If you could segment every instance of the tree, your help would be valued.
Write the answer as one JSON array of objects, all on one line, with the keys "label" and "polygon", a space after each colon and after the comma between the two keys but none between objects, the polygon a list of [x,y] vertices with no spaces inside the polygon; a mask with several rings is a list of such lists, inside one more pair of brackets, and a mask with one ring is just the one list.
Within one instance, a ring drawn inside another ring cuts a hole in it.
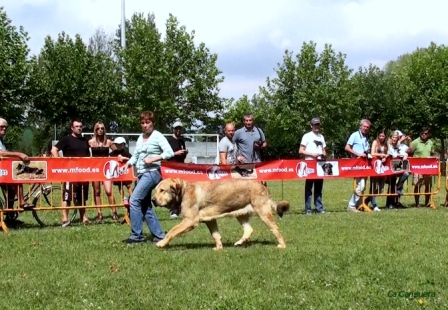
[{"label": "tree", "polygon": [[389,63],[386,68],[387,73],[395,82],[395,87],[391,92],[395,93],[396,102],[394,103],[401,109],[400,118],[410,132],[417,136],[423,126],[427,126],[431,127],[433,137],[441,139],[441,151],[445,152],[445,147],[444,143],[448,133],[448,126],[446,122],[448,115],[448,72],[446,69],[448,66],[448,47],[431,43],[429,47],[425,48],[419,48],[412,53],[403,55],[396,61]]},{"label": "tree", "polygon": [[326,45],[320,55],[316,50],[316,43],[304,43],[299,54],[294,57],[293,53],[286,51],[283,58],[283,63],[279,64],[276,70],[277,76],[272,79],[267,78],[267,86],[262,88],[259,96],[257,105],[262,104],[266,121],[266,127],[267,137],[276,137],[269,141],[269,151],[280,157],[294,155],[297,151],[297,146],[304,132],[310,130],[309,123],[312,117],[318,116],[322,119],[324,133],[328,144],[329,154],[332,150],[337,153],[343,150],[347,137],[357,119],[358,111],[355,105],[355,95],[350,78],[352,71],[345,64],[345,55],[334,51],[330,45]]},{"label": "tree", "polygon": [[184,26],[180,27],[176,18],[171,15],[167,21],[165,39],[161,40],[161,35],[157,29],[154,20],[154,15],[149,14],[146,18],[141,14],[134,14],[126,24],[126,48],[122,51],[116,39],[116,53],[123,68],[126,83],[125,92],[126,99],[122,106],[124,110],[129,106],[133,107],[132,111],[122,115],[119,121],[130,129],[138,129],[135,119],[140,111],[145,110],[155,111],[159,128],[167,129],[175,118],[179,118],[185,123],[192,125],[199,121],[208,125],[222,109],[222,100],[218,97],[219,90],[218,85],[224,79],[220,77],[221,72],[216,68],[217,55],[210,52],[203,43],[195,47],[194,40],[194,32],[188,34]]},{"label": "tree", "polygon": [[18,29],[12,25],[5,12],[0,6],[0,116],[4,117],[11,124],[16,124],[22,120],[27,108],[28,98],[28,87],[26,83],[29,68],[29,64],[27,57],[29,50],[27,46],[28,34],[21,25]]},{"label": "tree", "polygon": [[93,51],[89,50],[78,34],[73,41],[66,33],[61,33],[55,42],[48,36],[39,56],[33,58],[30,79],[30,84],[33,89],[33,112],[29,114],[37,126],[41,126],[45,132],[52,130],[54,125],[60,127],[67,126],[72,118],[76,117],[81,118],[87,127],[92,127],[95,122],[100,120],[106,123],[115,119],[121,90],[120,76],[117,72],[117,66],[111,57],[99,50]]},{"label": "tree", "polygon": [[107,35],[103,28],[97,28],[93,36],[89,38],[88,50],[94,55],[102,54],[104,56],[111,58],[114,56],[114,44],[113,46],[114,39],[113,35]]},{"label": "tree", "polygon": [[357,120],[364,119],[369,119],[372,123],[371,132],[374,136],[378,131],[383,129],[392,130],[399,128],[405,130],[406,123],[401,116],[402,104],[395,95],[394,90],[396,82],[393,76],[385,74],[386,72],[371,64],[366,68],[360,68],[351,79],[355,96],[355,106],[359,107]]}]

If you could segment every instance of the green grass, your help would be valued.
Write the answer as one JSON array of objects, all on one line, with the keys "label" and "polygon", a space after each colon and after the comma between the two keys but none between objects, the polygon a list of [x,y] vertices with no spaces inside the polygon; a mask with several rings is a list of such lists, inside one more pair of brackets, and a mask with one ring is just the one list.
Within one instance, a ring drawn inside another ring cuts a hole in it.
[{"label": "green grass", "polygon": [[[351,179],[324,182],[324,203],[328,214],[308,216],[303,214],[303,182],[279,182],[270,182],[269,187],[275,199],[289,199],[292,204],[292,211],[278,222],[288,247],[283,250],[277,249],[275,239],[271,233],[257,217],[251,221],[255,231],[249,245],[241,248],[234,248],[232,243],[240,238],[243,231],[235,219],[223,219],[218,221],[223,239],[224,249],[218,253],[212,250],[214,243],[205,225],[172,241],[167,249],[157,249],[152,243],[127,246],[120,241],[130,236],[129,226],[112,223],[108,218],[105,224],[84,226],[77,224],[64,229],[57,227],[40,229],[27,211],[19,216],[27,224],[19,229],[10,229],[9,234],[0,234],[0,277],[2,281],[0,309],[253,309],[448,309],[448,268],[446,262],[448,243],[448,211],[440,207],[436,210],[421,208],[413,208],[366,214],[344,212],[350,195]],[[387,297],[394,292],[430,292],[436,296],[420,298],[424,305],[419,305],[419,298],[407,297]],[[166,209],[157,209],[163,229],[170,230],[180,219],[170,219]],[[445,193],[445,189],[436,197],[439,206],[444,200]],[[89,210],[89,217],[94,218],[97,211]],[[404,202],[413,202],[409,196]]]}]

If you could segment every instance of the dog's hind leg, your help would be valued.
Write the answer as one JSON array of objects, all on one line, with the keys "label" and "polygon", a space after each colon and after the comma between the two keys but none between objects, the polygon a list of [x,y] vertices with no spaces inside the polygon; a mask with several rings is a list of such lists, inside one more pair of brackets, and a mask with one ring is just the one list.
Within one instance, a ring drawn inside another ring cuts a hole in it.
[{"label": "dog's hind leg", "polygon": [[258,214],[260,218],[268,227],[275,236],[277,240],[278,244],[277,247],[279,248],[283,248],[287,247],[277,225],[275,221],[271,212],[265,212],[261,213],[258,213]]},{"label": "dog's hind leg", "polygon": [[215,241],[215,246],[214,250],[220,250],[223,248],[221,238],[222,240],[218,227],[217,222],[216,220],[213,220],[205,222],[211,234],[211,235]]},{"label": "dog's hind leg", "polygon": [[237,219],[242,226],[243,228],[243,235],[241,239],[234,243],[236,244],[233,245],[238,246],[243,245],[244,243],[248,241],[253,232],[253,229],[249,223],[250,215],[248,214],[244,215],[242,215],[237,217]]},{"label": "dog's hind leg", "polygon": [[175,237],[180,234],[185,233],[192,230],[193,229],[198,225],[198,222],[192,221],[194,220],[184,219],[181,223],[172,228],[167,234],[164,239],[156,243],[156,246],[162,248],[169,244],[170,241]]}]

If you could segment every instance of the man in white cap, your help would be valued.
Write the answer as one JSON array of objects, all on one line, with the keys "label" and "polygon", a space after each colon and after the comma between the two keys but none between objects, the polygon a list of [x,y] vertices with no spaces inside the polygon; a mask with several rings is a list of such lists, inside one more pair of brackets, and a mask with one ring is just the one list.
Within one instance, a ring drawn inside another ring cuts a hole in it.
[{"label": "man in white cap", "polygon": [[[305,134],[302,138],[300,146],[299,153],[305,156],[305,160],[317,160],[324,159],[326,155],[326,143],[324,137],[320,132],[320,128],[321,122],[319,117],[315,117],[310,121],[311,131]],[[325,212],[322,202],[323,179],[306,179],[305,184],[305,209],[307,216],[312,214],[311,206],[312,198],[312,190],[314,185],[314,203],[317,213],[322,214]]]},{"label": "man in white cap", "polygon": [[[180,121],[175,121],[172,126],[173,130],[173,135],[167,138],[168,141],[175,155],[167,161],[170,161],[183,163],[188,153],[185,143],[181,135],[182,134],[183,126]],[[179,216],[179,210],[170,210],[170,217],[174,218]]]}]

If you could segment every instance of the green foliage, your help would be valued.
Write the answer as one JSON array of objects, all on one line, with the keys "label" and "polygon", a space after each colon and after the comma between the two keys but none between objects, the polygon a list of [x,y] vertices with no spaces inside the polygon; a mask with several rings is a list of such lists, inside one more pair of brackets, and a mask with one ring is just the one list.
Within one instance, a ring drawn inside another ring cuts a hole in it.
[{"label": "green foliage", "polygon": [[448,117],[448,72],[446,69],[448,66],[448,47],[442,45],[438,46],[433,42],[428,48],[418,49],[411,56],[410,68],[407,72],[410,83],[413,90],[407,103],[409,107],[408,112],[409,116],[414,120],[418,120],[412,128],[418,133],[422,126],[427,125],[431,127],[433,134],[438,137],[445,138],[448,132],[448,127],[446,121]]},{"label": "green foliage", "polygon": [[263,111],[266,122],[266,131],[270,145],[269,151],[281,157],[297,154],[297,145],[300,141],[302,134],[309,130],[309,122],[312,117],[319,116],[323,123],[323,132],[327,140],[330,151],[336,151],[344,145],[348,133],[352,128],[353,121],[357,118],[357,108],[354,102],[355,94],[350,79],[351,71],[345,64],[345,55],[335,52],[330,45],[326,45],[321,53],[317,52],[315,42],[304,43],[300,52],[294,57],[293,53],[286,51],[283,60],[276,70],[277,76],[272,79],[267,78],[267,86],[263,88],[257,102],[262,103]]},{"label": "green foliage", "polygon": [[[244,95],[236,101],[233,100],[233,98],[226,101],[225,108],[225,112],[223,116],[225,123],[233,122],[236,126],[242,123],[243,117],[245,113],[253,113],[256,108],[247,97],[248,96]],[[259,120],[255,117],[256,121]]]},{"label": "green foliage", "polygon": [[22,26],[18,28],[12,25],[11,21],[7,16],[2,6],[0,8],[0,116],[6,119],[12,124],[17,123],[23,120],[23,113],[27,110],[28,96],[28,87],[26,83],[29,68],[29,64],[27,57],[29,50],[27,46],[28,35]]},{"label": "green foliage", "polygon": [[33,110],[30,115],[36,126],[40,126],[46,131],[53,129],[53,125],[60,127],[64,126],[74,117],[81,118],[87,127],[91,127],[96,121],[101,120],[107,124],[116,117],[115,109],[119,101],[121,88],[116,64],[111,57],[101,52],[94,52],[88,49],[78,34],[74,40],[62,32],[54,42],[49,36],[45,40],[45,44],[39,56],[33,58],[32,68],[30,76],[30,84],[33,89]]},{"label": "green foliage", "polygon": [[[163,130],[168,128],[175,118],[179,118],[185,123],[192,125],[198,120],[207,124],[214,119],[213,115],[222,112],[222,100],[218,97],[219,90],[218,86],[223,80],[216,66],[217,55],[210,52],[203,43],[195,47],[194,40],[194,32],[188,34],[184,26],[180,27],[176,18],[171,15],[167,21],[165,37],[163,41],[154,21],[154,15],[149,15],[145,18],[142,14],[134,14],[131,19],[126,25],[126,49],[121,50],[117,40],[116,52],[124,70],[124,75],[126,83],[125,94],[126,99],[123,103],[122,109],[124,113],[119,117],[121,123],[128,129],[138,130],[138,124],[134,121],[142,110],[149,110],[156,113],[158,127]],[[133,107],[130,112],[129,106]]]}]

